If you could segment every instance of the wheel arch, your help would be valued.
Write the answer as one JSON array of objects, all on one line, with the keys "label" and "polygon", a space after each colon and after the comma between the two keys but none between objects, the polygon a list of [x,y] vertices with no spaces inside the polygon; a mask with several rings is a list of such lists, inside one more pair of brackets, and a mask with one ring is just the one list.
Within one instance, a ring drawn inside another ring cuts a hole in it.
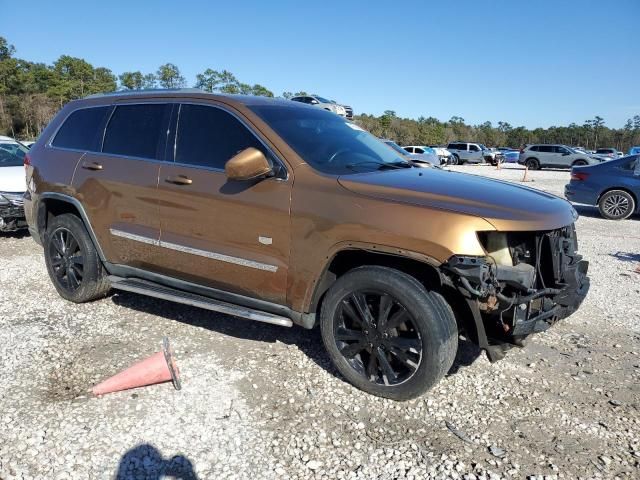
[{"label": "wheel arch", "polygon": [[88,217],[81,203],[75,198],[68,195],[52,192],[48,192],[41,195],[38,203],[37,218],[37,225],[38,233],[43,241],[44,235],[48,224],[53,217],[64,214],[73,214],[79,217],[87,231],[92,242],[98,253],[100,260],[104,262],[105,258],[102,250],[98,242]]},{"label": "wheel arch", "polygon": [[359,245],[348,245],[329,256],[322,271],[313,285],[306,311],[313,313],[317,312],[321,303],[323,296],[338,278],[354,268],[368,265],[383,266],[397,269],[414,277],[424,284],[439,288],[443,285],[444,281],[438,269],[439,262],[429,257],[399,249],[392,250],[388,248],[373,245],[369,246]]}]

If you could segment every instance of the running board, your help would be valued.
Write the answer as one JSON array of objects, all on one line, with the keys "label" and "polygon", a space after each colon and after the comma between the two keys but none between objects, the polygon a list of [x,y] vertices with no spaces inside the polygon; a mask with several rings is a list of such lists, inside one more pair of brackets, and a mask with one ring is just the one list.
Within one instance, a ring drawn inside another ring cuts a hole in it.
[{"label": "running board", "polygon": [[240,306],[203,296],[187,292],[144,280],[133,278],[125,278],[114,276],[108,276],[112,288],[153,297],[178,303],[218,312],[246,319],[268,323],[286,327],[290,327],[294,324],[291,319],[281,316],[262,311]]}]

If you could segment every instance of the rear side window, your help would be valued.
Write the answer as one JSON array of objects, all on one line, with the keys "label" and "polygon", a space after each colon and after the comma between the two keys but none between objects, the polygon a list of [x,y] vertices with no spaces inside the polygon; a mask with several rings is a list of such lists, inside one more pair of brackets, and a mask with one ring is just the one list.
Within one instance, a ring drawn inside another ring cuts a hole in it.
[{"label": "rear side window", "polygon": [[65,121],[58,131],[52,143],[53,147],[66,148],[88,151],[98,151],[101,138],[101,132],[99,130],[110,107],[99,107],[85,108],[74,111]]},{"label": "rear side window", "polygon": [[169,104],[139,104],[135,105],[123,105],[117,106],[109,122],[106,130],[103,148],[103,152],[113,154],[152,159],[162,159],[166,140],[166,129],[162,129],[167,123],[170,108]]},{"label": "rear side window", "polygon": [[542,145],[538,147],[539,151],[545,153],[553,153],[554,151],[554,147],[549,145]]},{"label": "rear side window", "polygon": [[183,104],[180,109],[177,133],[175,162],[218,169],[224,169],[226,162],[239,152],[249,147],[254,147],[264,152],[264,148],[254,135],[238,120],[230,114],[218,108],[206,106]]}]

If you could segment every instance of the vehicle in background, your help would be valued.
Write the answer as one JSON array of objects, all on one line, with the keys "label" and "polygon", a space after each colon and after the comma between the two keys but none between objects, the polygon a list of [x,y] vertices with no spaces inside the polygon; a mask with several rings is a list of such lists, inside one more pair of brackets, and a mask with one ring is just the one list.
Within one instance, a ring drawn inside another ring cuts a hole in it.
[{"label": "vehicle in background", "polygon": [[353,110],[351,106],[345,105],[341,105],[336,102],[333,99],[332,101],[333,103],[342,106],[345,110],[345,117],[349,120],[353,120]]},{"label": "vehicle in background", "polygon": [[473,163],[481,163],[486,162],[495,165],[503,161],[502,154],[497,151],[492,151],[482,144],[457,141],[448,144],[447,148],[456,159],[456,164]]},{"label": "vehicle in background", "polygon": [[445,148],[447,147],[436,145],[431,145],[430,147],[435,151],[436,155],[440,158],[441,164],[451,164],[451,162],[453,158],[452,154]]},{"label": "vehicle in background", "polygon": [[395,151],[403,155],[418,167],[429,166],[440,166],[440,159],[429,149],[421,148],[421,153],[415,153],[409,152],[405,147],[401,147],[391,140],[385,139],[383,142],[389,146]]},{"label": "vehicle in background", "polygon": [[520,151],[518,163],[527,166],[529,169],[536,170],[547,167],[556,168],[567,168],[575,166],[593,165],[603,162],[604,158],[598,158],[583,152],[577,151],[565,145],[559,144],[533,144],[527,146]]},{"label": "vehicle in background", "polygon": [[635,155],[640,154],[640,146],[635,146],[631,147],[627,155]]},{"label": "vehicle in background", "polygon": [[607,158],[614,159],[622,157],[624,154],[616,149],[612,148],[598,148],[600,149],[596,149],[595,154],[596,156],[607,157]]},{"label": "vehicle in background", "polygon": [[519,154],[520,155],[518,150],[511,150],[502,152],[504,159],[504,163],[518,163],[519,158]]},{"label": "vehicle in background", "polygon": [[306,96],[300,96],[292,97],[291,101],[312,105],[337,114],[343,117],[346,117],[346,109],[342,106],[332,101],[322,97],[315,95],[308,95]]},{"label": "vehicle in background", "polygon": [[24,165],[25,161],[25,152],[26,148],[20,145],[21,148],[13,149],[7,148],[14,145],[10,142],[5,141],[9,137],[0,137],[0,232],[4,232],[13,231],[27,227],[23,205],[23,197],[26,190],[25,169]]},{"label": "vehicle in background", "polygon": [[498,147],[497,150],[503,153],[506,152],[514,151],[518,151],[518,149],[509,147]]},{"label": "vehicle in background", "polygon": [[50,122],[28,155],[25,212],[34,241],[41,244],[50,279],[60,296],[77,304],[101,298],[114,288],[281,326],[320,327],[321,338],[335,369],[356,386],[372,394],[401,401],[417,397],[438,382],[452,367],[462,332],[494,361],[503,357],[507,349],[575,312],[589,291],[588,264],[579,254],[575,230],[576,211],[566,200],[514,184],[436,168],[420,169],[362,128],[333,113],[291,101],[263,97],[217,95],[201,91],[173,90],[148,92],[120,92],[70,101]]},{"label": "vehicle in background", "polygon": [[606,219],[619,220],[628,218],[635,213],[640,213],[640,155],[635,155],[609,161],[597,165],[576,167],[572,168],[570,183],[565,186],[565,197],[572,202],[582,204],[598,206],[601,215]]},{"label": "vehicle in background", "polygon": [[19,157],[20,159],[24,159],[25,154],[30,150],[26,146],[18,141],[10,137],[4,136],[0,136],[0,149],[8,152]]}]

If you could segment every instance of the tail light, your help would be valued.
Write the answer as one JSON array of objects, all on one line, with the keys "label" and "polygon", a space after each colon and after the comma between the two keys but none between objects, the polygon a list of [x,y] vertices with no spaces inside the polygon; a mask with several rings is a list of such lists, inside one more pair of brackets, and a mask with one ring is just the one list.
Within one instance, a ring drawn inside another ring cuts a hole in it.
[{"label": "tail light", "polygon": [[523,154],[524,153],[524,149],[522,147],[519,151],[520,154]]},{"label": "tail light", "polygon": [[581,181],[585,181],[588,178],[589,174],[585,172],[571,172],[571,180]]},{"label": "tail light", "polygon": [[26,167],[31,165],[31,159],[29,155],[30,154],[25,154],[24,161],[24,166]]}]

